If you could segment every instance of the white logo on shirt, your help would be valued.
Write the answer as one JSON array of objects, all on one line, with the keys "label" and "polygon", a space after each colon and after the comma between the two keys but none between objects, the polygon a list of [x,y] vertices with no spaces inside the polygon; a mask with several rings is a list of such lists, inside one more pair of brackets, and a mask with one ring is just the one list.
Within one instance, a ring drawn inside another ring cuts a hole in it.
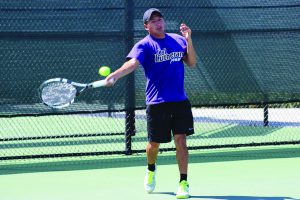
[{"label": "white logo on shirt", "polygon": [[173,52],[169,54],[167,52],[165,48],[161,50],[156,54],[155,55],[155,61],[156,63],[161,62],[167,61],[170,60],[170,63],[177,61],[180,61],[182,58],[184,54],[183,52]]}]

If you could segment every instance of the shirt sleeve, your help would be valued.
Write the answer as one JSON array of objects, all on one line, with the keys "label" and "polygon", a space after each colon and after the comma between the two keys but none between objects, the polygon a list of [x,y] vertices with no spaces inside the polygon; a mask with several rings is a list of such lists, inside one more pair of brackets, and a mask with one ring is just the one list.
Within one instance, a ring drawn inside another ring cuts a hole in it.
[{"label": "shirt sleeve", "polygon": [[144,63],[144,56],[145,58],[144,54],[145,54],[144,44],[139,42],[140,43],[136,43],[127,56],[126,59],[136,58],[140,63],[142,66]]}]

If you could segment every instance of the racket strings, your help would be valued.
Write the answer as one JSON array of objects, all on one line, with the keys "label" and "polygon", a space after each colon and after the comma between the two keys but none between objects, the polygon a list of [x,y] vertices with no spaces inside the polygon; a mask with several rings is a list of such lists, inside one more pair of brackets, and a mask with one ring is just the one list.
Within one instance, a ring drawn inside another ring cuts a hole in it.
[{"label": "racket strings", "polygon": [[76,88],[72,85],[67,83],[57,82],[52,82],[43,87],[41,92],[41,96],[44,103],[52,107],[62,107],[67,106],[73,102],[77,92]]}]

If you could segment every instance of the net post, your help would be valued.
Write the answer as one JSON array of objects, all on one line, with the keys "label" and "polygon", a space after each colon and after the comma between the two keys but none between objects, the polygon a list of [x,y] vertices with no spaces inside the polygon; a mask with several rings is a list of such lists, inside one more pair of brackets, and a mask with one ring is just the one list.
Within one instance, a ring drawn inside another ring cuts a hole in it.
[{"label": "net post", "polygon": [[264,102],[263,104],[264,114],[264,118],[263,123],[264,121],[264,127],[267,127],[269,123],[268,116],[268,104]]},{"label": "net post", "polygon": [[[130,155],[132,154],[132,150],[131,146],[132,138],[135,134],[135,76],[133,71],[131,74],[127,75],[126,80],[126,107],[125,134],[125,155]],[[134,44],[134,1],[132,0],[126,0],[125,9],[125,25],[124,30],[125,52],[126,56],[130,51]]]}]

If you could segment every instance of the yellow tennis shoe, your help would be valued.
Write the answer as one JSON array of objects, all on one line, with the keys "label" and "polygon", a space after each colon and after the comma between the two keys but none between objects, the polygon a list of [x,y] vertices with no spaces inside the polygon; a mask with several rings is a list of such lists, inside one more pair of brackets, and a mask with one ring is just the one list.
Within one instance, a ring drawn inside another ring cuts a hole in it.
[{"label": "yellow tennis shoe", "polygon": [[184,199],[189,198],[189,185],[187,181],[185,180],[184,180],[179,183],[179,187],[176,194],[176,198],[179,199]]},{"label": "yellow tennis shoe", "polygon": [[155,179],[156,169],[154,172],[147,170],[144,181],[144,187],[146,191],[146,192],[151,193],[152,193],[155,187],[156,183]]}]

